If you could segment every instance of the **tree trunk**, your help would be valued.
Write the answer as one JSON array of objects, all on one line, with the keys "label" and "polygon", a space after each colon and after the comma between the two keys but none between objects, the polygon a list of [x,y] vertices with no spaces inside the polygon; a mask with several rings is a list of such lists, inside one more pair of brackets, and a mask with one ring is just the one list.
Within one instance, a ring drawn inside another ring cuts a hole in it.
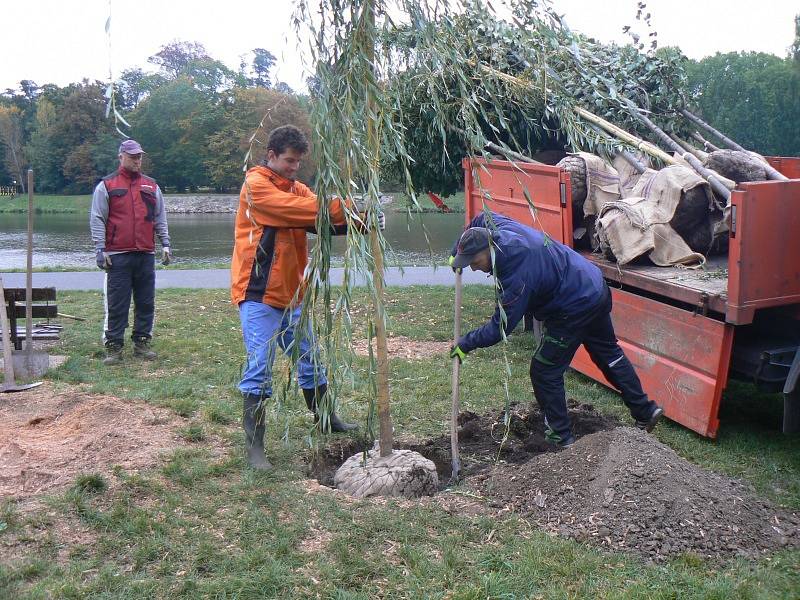
[{"label": "tree trunk", "polygon": [[[384,282],[384,269],[383,256],[377,229],[373,225],[369,233],[374,262],[373,279],[375,287],[374,307],[376,328],[377,382],[380,456],[384,457],[393,454],[393,435],[390,408],[388,370],[388,353],[385,321]],[[374,87],[366,85],[366,114],[368,121],[367,145],[370,153],[375,159],[375,165],[379,164],[380,151],[376,128]],[[374,48],[375,26],[374,0],[367,0],[364,5],[361,33],[363,37],[365,50],[370,64],[374,65],[375,52]],[[378,198],[370,198],[368,205],[377,208]]]}]

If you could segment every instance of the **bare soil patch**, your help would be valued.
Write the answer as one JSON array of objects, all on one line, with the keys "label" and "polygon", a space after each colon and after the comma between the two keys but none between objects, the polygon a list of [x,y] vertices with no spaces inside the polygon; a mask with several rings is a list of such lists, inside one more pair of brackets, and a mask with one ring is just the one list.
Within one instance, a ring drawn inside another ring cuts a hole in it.
[{"label": "bare soil patch", "polygon": [[[507,428],[501,410],[482,415],[466,412],[459,416],[463,487],[482,501],[486,509],[498,514],[516,513],[548,532],[601,547],[606,550],[634,552],[656,563],[687,552],[712,560],[762,556],[778,549],[800,547],[800,515],[774,506],[756,494],[750,486],[692,464],[648,434],[597,412],[591,405],[570,401],[570,411],[577,443],[566,449],[557,449],[544,440],[542,416],[535,407],[529,410],[513,406]],[[446,487],[451,474],[449,434],[421,442],[397,442],[396,447],[413,449],[436,463],[442,488]],[[342,461],[364,448],[352,440],[331,446],[311,464],[311,473],[323,485],[332,485],[332,474]]]},{"label": "bare soil patch", "polygon": [[184,444],[176,430],[185,422],[169,410],[151,406],[142,402],[124,401],[114,397],[89,394],[76,388],[55,392],[51,383],[45,382],[42,386],[22,393],[0,395],[0,497],[19,500],[65,488],[74,482],[76,475],[83,473],[98,473],[109,476],[114,465],[120,465],[129,473],[156,465],[161,454]]},{"label": "bare soil patch", "polygon": [[[417,360],[434,357],[435,356],[448,353],[452,342],[448,341],[441,342],[437,341],[418,341],[402,336],[387,337],[387,351],[389,358],[400,358],[410,360]],[[369,352],[369,340],[354,340],[352,346],[356,355],[363,356],[367,356]]]}]

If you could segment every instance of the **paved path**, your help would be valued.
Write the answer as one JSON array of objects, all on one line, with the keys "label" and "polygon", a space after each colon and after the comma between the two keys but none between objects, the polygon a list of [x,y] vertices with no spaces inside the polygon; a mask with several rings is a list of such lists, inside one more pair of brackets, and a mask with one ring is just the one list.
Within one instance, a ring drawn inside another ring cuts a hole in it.
[{"label": "paved path", "polygon": [[[225,269],[189,270],[159,269],[156,273],[156,287],[160,289],[165,288],[228,288],[230,284],[230,271]],[[54,287],[58,290],[102,290],[105,274],[99,270],[74,272],[33,272],[33,287]],[[388,268],[386,275],[387,286],[435,285],[454,286],[454,275],[448,267],[405,267],[402,274],[398,267]],[[26,277],[25,273],[1,273],[4,287],[26,287]],[[493,280],[483,273],[466,270],[463,275],[463,284],[492,284]],[[334,284],[339,285],[342,279],[343,268],[331,268],[331,278]],[[364,285],[363,279],[356,285]]]}]

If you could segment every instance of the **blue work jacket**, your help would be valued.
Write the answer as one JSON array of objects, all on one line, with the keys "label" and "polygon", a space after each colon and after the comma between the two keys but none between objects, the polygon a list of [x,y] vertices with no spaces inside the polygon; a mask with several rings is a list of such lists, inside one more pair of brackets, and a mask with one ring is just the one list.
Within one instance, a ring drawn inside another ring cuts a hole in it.
[{"label": "blue work jacket", "polygon": [[464,335],[458,343],[463,352],[494,345],[502,339],[500,306],[506,314],[505,333],[511,332],[526,313],[532,313],[537,320],[568,319],[593,311],[605,297],[606,285],[599,269],[584,257],[541,232],[497,213],[491,213],[490,218],[481,213],[471,221],[469,227],[485,227],[491,231],[495,254],[493,271],[498,281],[498,306],[492,318],[484,325]]}]

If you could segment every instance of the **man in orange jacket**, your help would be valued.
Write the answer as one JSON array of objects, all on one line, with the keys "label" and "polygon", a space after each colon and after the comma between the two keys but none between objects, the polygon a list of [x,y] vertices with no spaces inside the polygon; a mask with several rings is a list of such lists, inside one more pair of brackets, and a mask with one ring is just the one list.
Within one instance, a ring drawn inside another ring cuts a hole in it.
[{"label": "man in orange jacket", "polygon": [[[265,403],[272,396],[271,373],[277,344],[286,353],[298,357],[298,380],[308,407],[315,415],[327,390],[326,371],[321,363],[317,344],[309,327],[304,331],[297,331],[304,293],[304,275],[308,253],[306,233],[315,231],[319,200],[306,185],[295,180],[301,161],[309,146],[305,135],[296,127],[288,125],[273,130],[268,138],[266,159],[259,165],[249,169],[241,191],[235,226],[235,244],[232,261],[232,302],[238,306],[244,342],[247,352],[247,365],[238,387],[243,396],[243,426],[246,438],[248,462],[254,469],[267,470],[271,468],[263,448]],[[335,234],[344,234],[347,230],[344,203],[338,198],[327,203]],[[332,432],[355,430],[356,425],[343,422],[333,411],[329,421]],[[383,214],[377,219],[382,230]]]}]

